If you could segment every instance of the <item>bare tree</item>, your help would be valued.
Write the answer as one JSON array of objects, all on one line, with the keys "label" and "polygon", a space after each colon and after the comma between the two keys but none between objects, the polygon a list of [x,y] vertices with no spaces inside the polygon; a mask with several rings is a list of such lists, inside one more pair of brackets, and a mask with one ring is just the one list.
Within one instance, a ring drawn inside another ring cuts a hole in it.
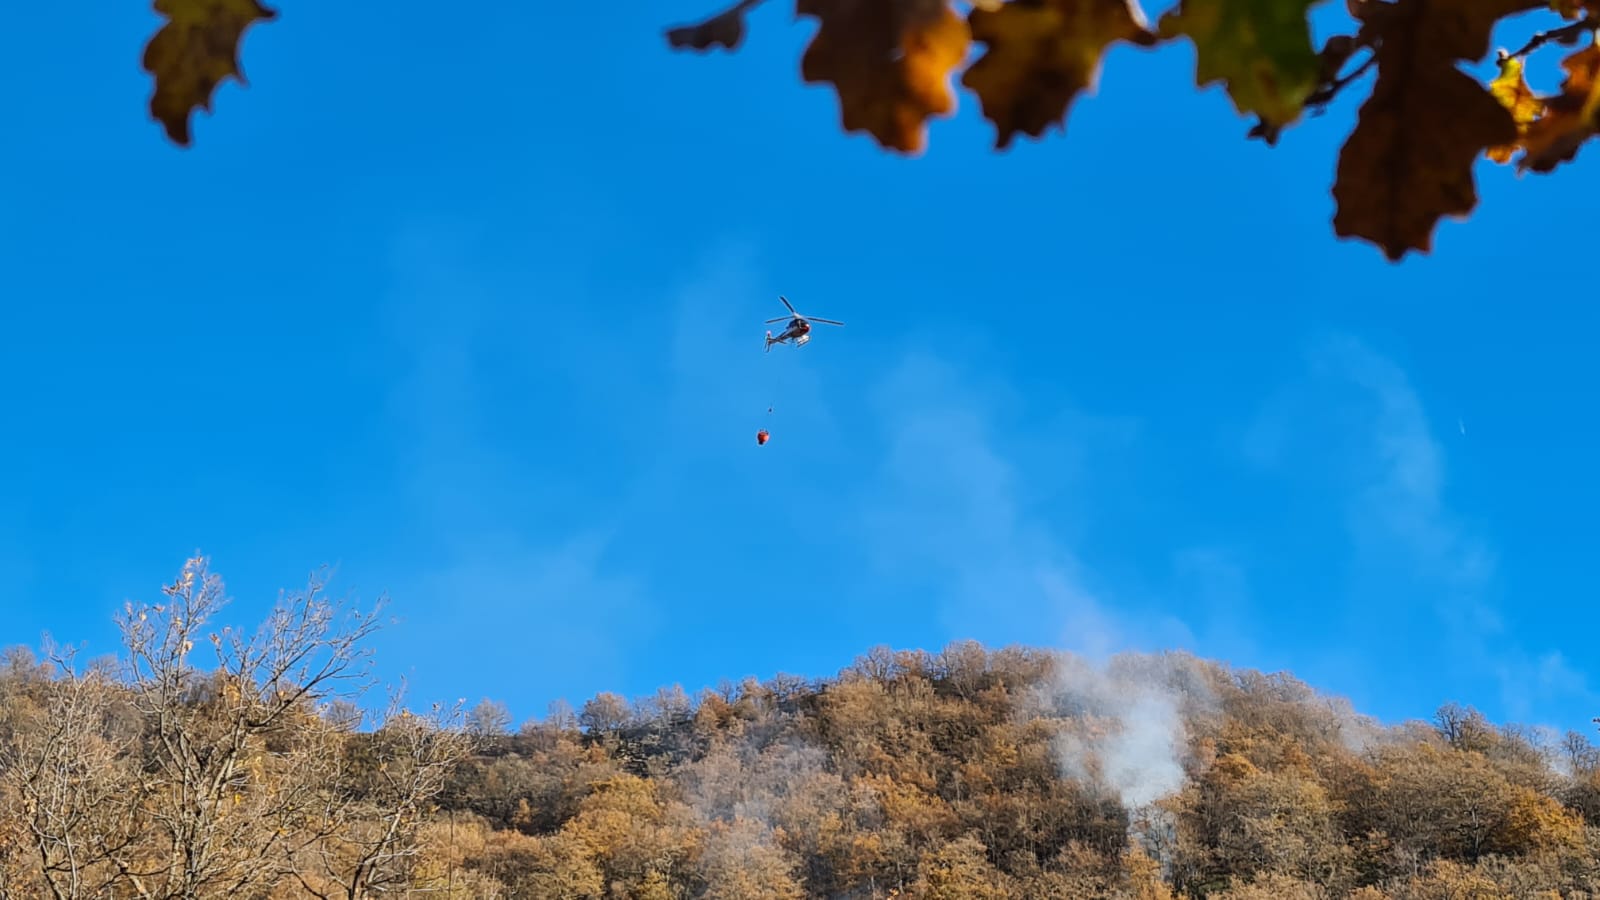
[{"label": "bare tree", "polygon": [[[369,653],[359,643],[377,627],[376,612],[351,612],[325,598],[322,581],[314,578],[305,592],[281,598],[254,636],[227,627],[208,633],[204,630],[227,602],[220,579],[208,570],[207,560],[198,556],[187,561],[177,582],[162,589],[171,602],[152,606],[129,604],[118,621],[128,653],[124,675],[146,729],[147,758],[137,798],[151,831],[150,848],[137,859],[114,854],[116,866],[140,897],[219,896],[264,887],[283,876],[289,836],[326,809],[328,792],[337,775],[336,729],[314,714],[317,702],[346,693],[359,693],[367,684]],[[189,658],[202,633],[215,649],[216,670],[203,676]]]},{"label": "bare tree", "polygon": [[1582,777],[1600,768],[1600,750],[1595,747],[1587,736],[1574,730],[1568,730],[1560,740],[1560,751],[1574,775]]},{"label": "bare tree", "polygon": [[1437,710],[1434,717],[1435,729],[1452,747],[1462,750],[1485,752],[1494,742],[1495,730],[1482,713],[1470,707],[1464,707],[1454,702],[1448,702]]},{"label": "bare tree", "polygon": [[553,728],[559,731],[576,730],[579,725],[579,719],[569,702],[561,698],[559,698],[550,702],[547,706],[546,722]]},{"label": "bare tree", "polygon": [[484,698],[468,712],[467,728],[477,737],[486,738],[503,736],[509,732],[512,717],[506,706],[501,702]]},{"label": "bare tree", "polygon": [[[52,668],[20,649],[0,657],[0,896],[186,898],[290,894],[356,898],[399,887],[417,887],[416,860],[424,845],[421,827],[452,771],[477,745],[463,723],[462,704],[419,717],[398,708],[398,695],[375,733],[359,732],[365,716],[357,700],[370,684],[370,653],[361,643],[378,626],[377,612],[357,612],[327,598],[318,577],[303,592],[282,596],[254,634],[212,624],[227,602],[219,579],[200,556],[188,560],[161,604],[127,604],[119,618],[126,658],[79,673],[68,654],[50,653]],[[197,644],[210,643],[215,663],[203,670],[192,659]]]}]

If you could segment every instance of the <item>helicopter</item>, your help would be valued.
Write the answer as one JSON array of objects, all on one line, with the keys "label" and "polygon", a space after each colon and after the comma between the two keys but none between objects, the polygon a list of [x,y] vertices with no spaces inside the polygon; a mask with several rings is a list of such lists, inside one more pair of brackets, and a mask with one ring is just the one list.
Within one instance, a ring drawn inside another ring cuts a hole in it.
[{"label": "helicopter", "polygon": [[789,311],[790,316],[782,316],[767,320],[764,324],[771,324],[787,320],[789,325],[775,338],[769,329],[766,333],[766,351],[770,353],[770,347],[775,343],[791,342],[794,347],[801,347],[810,340],[810,322],[816,322],[843,327],[843,322],[817,317],[810,317],[799,314],[786,298],[780,295],[780,300]]}]

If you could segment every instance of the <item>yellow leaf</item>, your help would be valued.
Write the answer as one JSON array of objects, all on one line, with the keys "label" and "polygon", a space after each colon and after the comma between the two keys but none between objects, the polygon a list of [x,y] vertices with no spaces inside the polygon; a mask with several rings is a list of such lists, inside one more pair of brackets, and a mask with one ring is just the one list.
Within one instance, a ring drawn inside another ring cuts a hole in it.
[{"label": "yellow leaf", "polygon": [[[1519,139],[1527,133],[1528,126],[1538,118],[1544,109],[1544,103],[1535,96],[1525,80],[1523,60],[1513,57],[1508,57],[1500,61],[1501,72],[1489,85],[1490,93],[1510,112],[1517,127]],[[1490,146],[1486,152],[1488,157],[1499,163],[1509,162],[1517,147],[1516,142]]]},{"label": "yellow leaf", "polygon": [[[219,83],[230,76],[246,84],[237,55],[243,33],[251,24],[274,20],[278,14],[255,0],[155,0],[154,10],[170,19],[146,45],[142,65],[154,77],[155,89],[150,101],[150,114],[164,125],[167,135],[180,146],[191,145],[190,117],[195,108],[210,111],[212,94]],[[185,586],[193,581],[190,573]]]}]

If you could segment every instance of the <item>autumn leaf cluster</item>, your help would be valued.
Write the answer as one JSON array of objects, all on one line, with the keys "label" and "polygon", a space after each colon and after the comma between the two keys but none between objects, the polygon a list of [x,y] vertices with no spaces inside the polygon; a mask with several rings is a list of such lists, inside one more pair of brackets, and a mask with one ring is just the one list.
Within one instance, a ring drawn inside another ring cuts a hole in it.
[{"label": "autumn leaf cluster", "polygon": [[[948,0],[795,0],[794,15],[817,20],[817,29],[799,62],[803,82],[831,85],[838,98],[844,131],[869,133],[883,148],[911,155],[925,150],[929,119],[951,115],[957,107],[956,82],[973,93],[1002,151],[1020,135],[1039,138],[1052,126],[1063,127],[1075,101],[1096,87],[1104,56],[1119,43],[1148,49],[1173,40],[1189,41],[1197,55],[1196,86],[1223,85],[1239,113],[1257,119],[1249,134],[1275,144],[1286,129],[1321,109],[1374,68],[1377,78],[1339,155],[1334,189],[1336,234],[1373,242],[1394,262],[1410,251],[1429,252],[1439,219],[1467,215],[1478,205],[1473,164],[1484,157],[1507,163],[1518,152],[1517,169],[1545,173],[1570,160],[1600,125],[1600,49],[1593,44],[1596,8],[1568,0],[1346,0],[1353,27],[1315,47],[1308,18],[1312,0],[1180,0],[1152,24],[1137,0],[976,0],[967,6]],[[1508,18],[1542,9],[1568,23],[1541,34],[1516,53],[1500,52],[1500,75],[1486,86],[1459,67],[1486,59],[1495,27]],[[677,26],[666,32],[671,47],[736,50],[746,35],[745,17],[761,0],[746,0],[698,25]],[[1566,81],[1551,96],[1536,95],[1523,80],[1523,59],[1550,43],[1588,45],[1565,58]]]},{"label": "autumn leaf cluster", "polygon": [[[1335,234],[1374,243],[1394,262],[1413,251],[1429,253],[1439,219],[1469,215],[1479,202],[1473,164],[1484,157],[1541,174],[1570,162],[1600,127],[1600,50],[1594,43],[1600,0],[1346,0],[1352,27],[1315,47],[1308,18],[1313,0],[1179,0],[1152,23],[1136,0],[794,0],[793,14],[818,26],[799,63],[803,82],[833,87],[845,131],[869,133],[883,148],[911,155],[925,150],[929,120],[955,113],[957,81],[974,95],[1001,151],[1021,135],[1039,139],[1051,126],[1063,127],[1073,103],[1096,87],[1106,52],[1121,44],[1148,49],[1181,39],[1195,48],[1197,86],[1223,85],[1239,113],[1257,119],[1249,134],[1275,145],[1285,130],[1325,107],[1369,71],[1377,72],[1353,130],[1340,150],[1333,189]],[[250,25],[274,20],[278,13],[257,0],[153,0],[166,21],[146,46],[142,65],[155,79],[149,109],[175,143],[188,146],[192,112],[209,107],[216,87],[229,76],[243,82],[239,44]],[[672,48],[737,50],[747,39],[747,15],[766,0],[743,0],[699,23],[672,27],[665,32]],[[1499,51],[1499,73],[1485,85],[1460,67],[1487,59],[1494,29],[1509,18],[1542,10],[1559,22],[1514,52]],[[1534,92],[1524,77],[1526,58],[1543,46],[1580,45],[1561,62],[1565,80],[1551,93]]]}]

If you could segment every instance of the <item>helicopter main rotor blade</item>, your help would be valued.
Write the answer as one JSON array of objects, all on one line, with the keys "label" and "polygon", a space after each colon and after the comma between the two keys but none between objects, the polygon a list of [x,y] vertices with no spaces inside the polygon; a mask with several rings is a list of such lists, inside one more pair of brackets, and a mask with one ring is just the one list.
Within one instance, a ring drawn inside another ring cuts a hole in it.
[{"label": "helicopter main rotor blade", "polygon": [[772,324],[785,321],[789,321],[794,317],[788,316],[784,316],[766,320],[765,320],[764,324]]},{"label": "helicopter main rotor blade", "polygon": [[791,314],[798,315],[791,303],[784,296],[780,295],[780,300],[789,310]]},{"label": "helicopter main rotor blade", "polygon": [[844,323],[837,321],[828,319],[813,317],[804,317],[809,321],[839,326],[843,326]]}]

